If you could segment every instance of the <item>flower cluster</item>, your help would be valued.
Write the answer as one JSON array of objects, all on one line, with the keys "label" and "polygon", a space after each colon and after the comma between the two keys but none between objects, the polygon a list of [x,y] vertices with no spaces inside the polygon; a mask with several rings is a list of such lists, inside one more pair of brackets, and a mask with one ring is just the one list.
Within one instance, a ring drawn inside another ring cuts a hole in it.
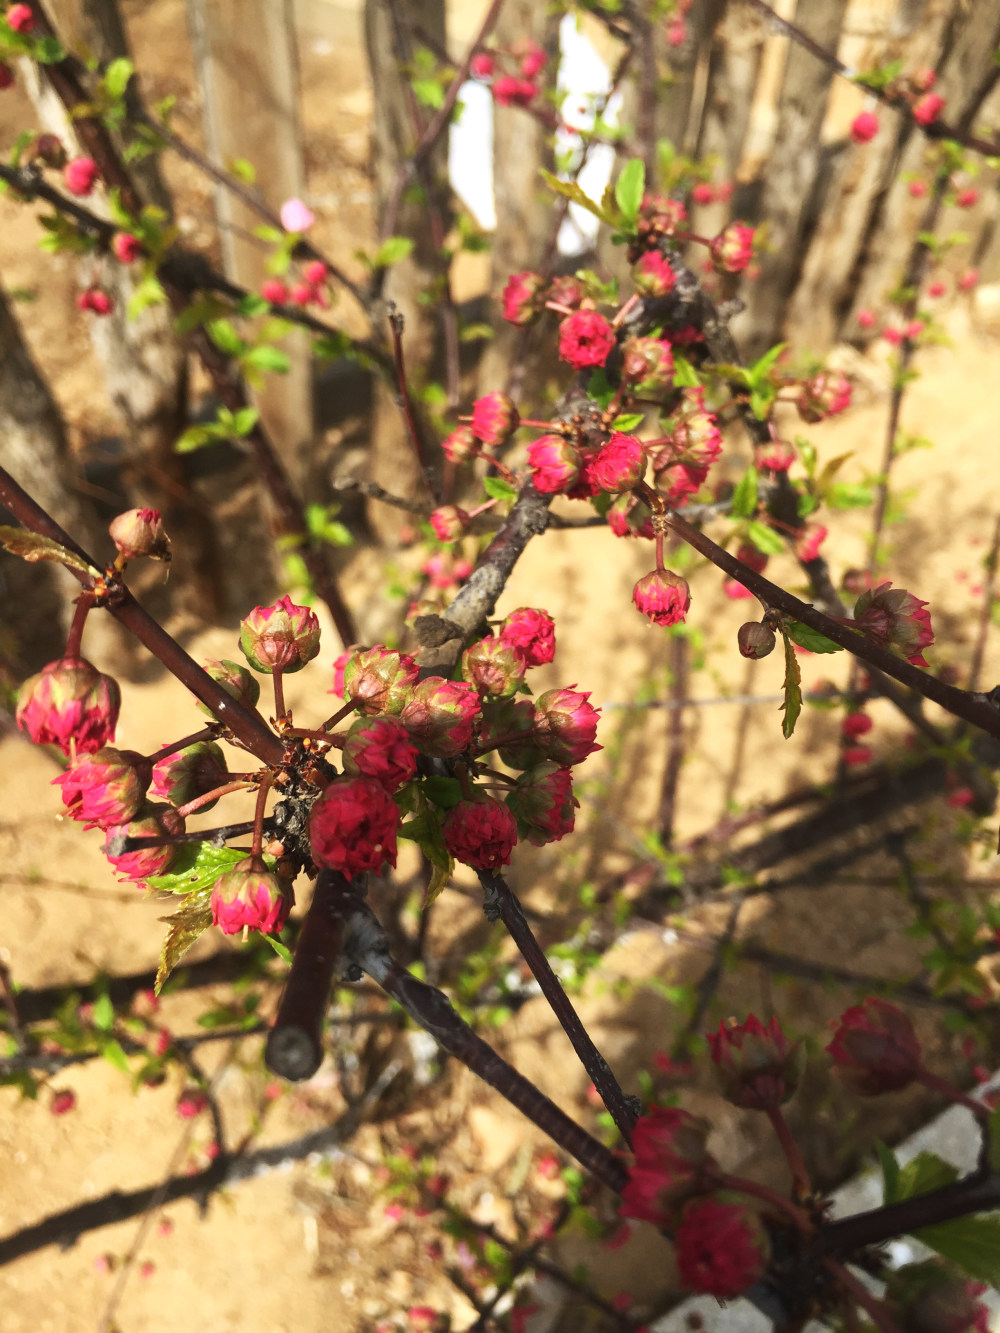
[{"label": "flower cluster", "polygon": [[497,105],[529,107],[539,95],[538,77],[548,60],[544,51],[531,39],[525,39],[509,49],[483,50],[474,55],[469,70],[475,78],[489,85]]}]

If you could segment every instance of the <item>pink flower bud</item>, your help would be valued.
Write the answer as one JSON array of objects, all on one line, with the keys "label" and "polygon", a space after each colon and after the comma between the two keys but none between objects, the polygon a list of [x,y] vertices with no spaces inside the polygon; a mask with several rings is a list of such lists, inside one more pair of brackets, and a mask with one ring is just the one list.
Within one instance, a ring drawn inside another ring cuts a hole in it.
[{"label": "pink flower bud", "polygon": [[503,75],[493,81],[492,90],[494,99],[499,106],[513,106],[527,107],[538,94],[538,87],[533,81],[516,77],[511,75]]},{"label": "pink flower bud", "polygon": [[673,385],[674,365],[671,344],[664,339],[645,336],[630,338],[623,348],[622,375],[637,395],[645,397],[661,394]]},{"label": "pink flower bud", "polygon": [[589,465],[589,476],[602,492],[616,493],[636,487],[643,478],[646,465],[645,451],[640,441],[632,435],[615,432]]},{"label": "pink flower bud", "polygon": [[136,508],[118,515],[109,525],[109,533],[116,548],[127,559],[145,557],[170,562],[170,542],[165,532],[159,510],[148,508]]},{"label": "pink flower bud", "polygon": [[54,1092],[49,1108],[52,1115],[61,1116],[75,1109],[77,1100],[75,1092],[67,1089]]},{"label": "pink flower bud", "polygon": [[458,464],[476,457],[480,450],[478,443],[469,426],[462,425],[458,427],[442,441],[442,449],[449,461]]},{"label": "pink flower bud", "polygon": [[97,287],[92,287],[77,295],[76,302],[79,309],[91,312],[102,317],[110,315],[114,309],[114,301],[110,295]]},{"label": "pink flower bud", "polygon": [[131,264],[142,255],[142,243],[134,234],[127,232],[117,232],[112,241],[112,249],[114,254],[122,263]]},{"label": "pink flower bud", "polygon": [[261,296],[271,304],[286,304],[289,299],[289,289],[286,283],[279,278],[273,277],[265,280],[261,286]]},{"label": "pink flower bud", "polygon": [[102,849],[120,879],[142,883],[146,880],[168,872],[177,859],[179,846],[171,843],[145,846],[129,851],[115,851],[119,838],[161,838],[178,834],[184,831],[184,820],[171,806],[154,804],[147,802],[128,824],[112,826],[108,830],[108,837]]},{"label": "pink flower bud", "polygon": [[401,719],[391,716],[359,718],[351,727],[342,752],[344,772],[373,778],[391,792],[412,779],[417,771],[418,751]]},{"label": "pink flower bud", "polygon": [[740,626],[738,633],[738,647],[742,656],[751,660],[758,660],[770,654],[775,647],[776,639],[774,631],[767,625],[762,622],[747,622]]},{"label": "pink flower bud", "polygon": [[253,669],[268,674],[278,669],[287,674],[297,672],[319,653],[320,626],[316,615],[306,607],[296,606],[287,595],[272,606],[254,608],[241,623],[240,646]]},{"label": "pink flower bud", "polygon": [[459,755],[471,745],[474,725],[480,711],[480,702],[476,689],[468,683],[450,681],[440,677],[430,676],[419,682],[411,692],[399,715],[420,751],[433,757],[450,758]]},{"label": "pink flower bud", "polygon": [[283,203],[280,209],[280,218],[283,229],[289,233],[302,233],[308,230],[313,224],[315,220],[314,214],[301,199],[293,198]]},{"label": "pink flower bud", "polygon": [[523,327],[532,323],[542,311],[540,294],[544,285],[542,278],[531,270],[512,274],[508,279],[501,297],[502,302],[503,318],[518,327]]},{"label": "pink flower bud", "polygon": [[177,1103],[177,1113],[183,1119],[193,1119],[208,1107],[208,1097],[201,1089],[190,1087],[183,1091]]},{"label": "pink flower bud", "polygon": [[653,469],[657,474],[679,462],[687,466],[702,469],[707,468],[718,459],[722,450],[722,437],[715,415],[704,407],[704,389],[700,387],[683,389],[683,405],[681,411],[669,420],[670,443],[653,451]]},{"label": "pink flower bud", "polygon": [[577,370],[592,366],[603,366],[615,343],[615,334],[608,320],[597,312],[590,310],[579,310],[564,319],[560,324],[559,357]]},{"label": "pink flower bud", "polygon": [[938,280],[929,284],[926,293],[928,298],[937,299],[945,295],[947,288],[946,284],[942,281]]},{"label": "pink flower bud", "polygon": [[833,1039],[827,1049],[835,1065],[853,1091],[858,1095],[869,1096],[902,1089],[910,1084],[921,1071],[921,1048],[910,1020],[901,1009],[887,1001],[870,997],[860,1005],[848,1009],[841,1016]]},{"label": "pink flower bud", "polygon": [[853,625],[875,643],[898,652],[914,665],[927,667],[922,650],[933,643],[934,635],[927,604],[903,589],[893,589],[891,583],[887,582],[874,589],[863,592],[855,603]]},{"label": "pink flower bud", "polygon": [[640,221],[648,225],[650,231],[661,235],[672,236],[687,220],[687,211],[682,201],[658,194],[646,194],[642,201],[639,216]]},{"label": "pink flower bud", "polygon": [[61,796],[70,816],[90,827],[108,828],[126,823],[135,816],[143,805],[151,777],[150,763],[136,752],[105,747],[96,752],[79,756],[66,771],[52,781],[61,788]]},{"label": "pink flower bud", "polygon": [[877,115],[870,111],[865,111],[856,116],[851,125],[850,132],[851,139],[857,144],[863,144],[872,140],[878,132],[879,124]]},{"label": "pink flower bud", "polygon": [[572,309],[579,305],[585,296],[585,289],[580,280],[571,275],[557,275],[550,283],[548,293],[548,300],[560,306]]},{"label": "pink flower bud", "polygon": [[735,1298],[747,1290],[764,1272],[771,1251],[766,1230],[755,1214],[741,1202],[729,1202],[724,1195],[693,1200],[685,1207],[674,1238],[679,1277],[683,1285],[694,1292],[712,1295],[721,1300]]},{"label": "pink flower bud", "polygon": [[487,446],[499,446],[506,442],[516,430],[519,423],[518,413],[511,399],[503,392],[493,392],[476,400],[473,405],[471,428],[473,435]]},{"label": "pink flower bud", "polygon": [[978,285],[979,279],[979,271],[974,268],[964,271],[957,280],[957,286],[960,291],[971,291]]},{"label": "pink flower bud", "polygon": [[529,444],[527,454],[532,473],[532,481],[537,490],[546,494],[566,492],[575,484],[580,474],[581,456],[575,446],[562,436],[551,434],[542,436]]},{"label": "pink flower bud", "polygon": [[[207,659],[204,664],[205,671],[220,687],[249,710],[253,710],[258,702],[260,691],[260,683],[245,666],[226,660]],[[199,701],[197,706],[201,712],[214,719],[214,713],[207,705]]]},{"label": "pink flower bud", "polygon": [[[179,807],[225,784],[229,776],[223,751],[217,743],[206,741],[195,743],[157,762],[152,771],[152,794],[175,807]],[[213,809],[218,798],[199,807],[203,811]]]},{"label": "pink flower bud", "polygon": [[262,861],[251,856],[246,858],[216,880],[211,896],[212,922],[226,934],[236,934],[245,929],[270,934],[281,929],[287,917],[291,901],[279,876],[266,870]]},{"label": "pink flower bud", "polygon": [[844,717],[841,726],[842,734],[849,739],[856,739],[870,732],[873,726],[873,722],[870,716],[863,712],[853,712]]},{"label": "pink flower bud", "polygon": [[29,5],[22,3],[16,3],[9,6],[6,12],[6,20],[9,26],[13,31],[23,34],[29,34],[34,30],[35,24],[34,16]]},{"label": "pink flower bud", "polygon": [[816,523],[808,522],[799,533],[795,543],[795,549],[798,559],[804,563],[807,563],[818,558],[820,549],[828,534],[828,529],[824,526]]},{"label": "pink flower bud", "polygon": [[684,621],[690,605],[690,589],[685,579],[666,570],[654,570],[636,583],[633,592],[633,601],[637,609],[658,626],[665,627]]},{"label": "pink flower bud", "polygon": [[19,691],[16,709],[16,723],[37,744],[55,744],[66,754],[94,754],[113,740],[120,707],[120,691],[114,679],[100,673],[83,658],[64,658],[49,664],[37,675],[24,682]]},{"label": "pink flower bud", "polygon": [[873,312],[867,308],[863,308],[857,312],[856,318],[859,326],[865,329],[870,329],[875,324],[875,316]]},{"label": "pink flower bud", "polygon": [[866,746],[853,746],[844,748],[841,755],[844,765],[849,768],[861,767],[871,762],[874,756],[872,749]]},{"label": "pink flower bud", "polygon": [[806,422],[813,423],[842,412],[850,405],[852,392],[850,383],[845,376],[835,372],[823,372],[813,377],[802,385],[796,404],[800,415]]},{"label": "pink flower bud", "polygon": [[525,660],[514,647],[501,638],[487,637],[475,643],[465,650],[462,657],[462,677],[481,694],[496,698],[512,696],[523,683],[526,666]]},{"label": "pink flower bud", "polygon": [[676,276],[668,260],[657,250],[647,250],[639,259],[633,270],[633,278],[636,288],[644,294],[655,297],[665,296],[672,290],[676,282]]},{"label": "pink flower bud", "polygon": [[781,441],[774,441],[772,445],[758,452],[756,460],[758,468],[766,468],[777,473],[788,471],[797,458],[795,450],[788,444]]},{"label": "pink flower bud", "polygon": [[922,198],[926,196],[928,192],[928,188],[926,182],[918,179],[910,182],[908,186],[908,192],[912,198]]},{"label": "pink flower bud", "polygon": [[495,68],[495,62],[493,56],[486,52],[480,52],[475,55],[470,63],[470,71],[474,77],[484,80],[488,79],[493,75]]},{"label": "pink flower bud", "polygon": [[718,1173],[718,1166],[707,1150],[708,1122],[678,1108],[656,1108],[637,1121],[634,1132],[635,1165],[629,1170],[629,1179],[622,1193],[621,1215],[649,1221],[660,1226],[671,1225],[676,1219],[679,1206],[694,1193],[702,1192]]},{"label": "pink flower bud", "polygon": [[381,783],[371,777],[340,777],[330,783],[313,805],[309,818],[309,837],[312,856],[316,865],[339,871],[349,877],[368,871],[380,872],[386,863],[395,866],[397,853],[396,842],[399,812],[392,798]]},{"label": "pink flower bud", "polygon": [[400,714],[418,679],[418,669],[413,657],[382,646],[376,646],[353,654],[344,669],[344,698],[353,701],[364,714]]},{"label": "pink flower bud", "polygon": [[710,182],[697,182],[692,189],[692,199],[694,203],[701,205],[707,205],[713,202],[715,194],[714,188]]},{"label": "pink flower bud", "polygon": [[527,668],[549,663],[554,659],[555,647],[554,620],[545,611],[531,608],[519,608],[506,617],[500,631],[500,639],[514,648],[524,659]]},{"label": "pink flower bud", "polygon": [[470,521],[468,513],[463,509],[454,505],[448,505],[437,508],[430,516],[430,523],[435,535],[440,542],[449,543],[460,540],[469,529]]},{"label": "pink flower bud", "polygon": [[446,813],[442,827],[442,835],[447,849],[456,860],[480,870],[497,870],[510,862],[512,849],[517,840],[517,828],[514,816],[504,804],[488,795],[475,800],[461,800]]},{"label": "pink flower bud", "polygon": [[546,692],[536,700],[533,740],[544,757],[562,766],[575,765],[592,753],[602,748],[595,740],[600,712],[589,703],[590,693],[577,691],[571,686]]},{"label": "pink flower bud", "polygon": [[717,271],[727,273],[738,273],[744,271],[750,264],[753,254],[754,229],[739,222],[732,222],[711,241],[710,252],[713,265]]},{"label": "pink flower bud", "polygon": [[956,205],[961,208],[971,208],[977,203],[979,196],[978,190],[972,187],[968,187],[958,192],[956,196]]},{"label": "pink flower bud", "polygon": [[302,272],[306,282],[314,288],[320,287],[327,281],[328,271],[325,263],[319,260],[307,262]]},{"label": "pink flower bud", "polygon": [[912,109],[913,118],[920,125],[926,127],[933,123],[938,117],[945,104],[944,99],[937,94],[929,92],[923,95],[914,105]]},{"label": "pink flower bud", "polygon": [[77,196],[87,196],[92,192],[99,175],[97,164],[92,157],[78,157],[67,162],[63,170],[64,182],[70,193]]},{"label": "pink flower bud", "polygon": [[540,46],[533,40],[529,38],[525,43],[526,51],[520,62],[520,70],[523,78],[527,80],[533,79],[543,69],[547,62],[547,56]]},{"label": "pink flower bud", "polygon": [[805,1053],[801,1042],[789,1044],[775,1016],[765,1027],[751,1014],[744,1023],[721,1022],[717,1033],[706,1035],[724,1098],[737,1107],[760,1110],[776,1109],[790,1098],[796,1090],[801,1076]]},{"label": "pink flower bud", "polygon": [[549,761],[532,767],[520,775],[514,789],[507,799],[507,803],[515,817],[520,837],[538,846],[559,840],[574,829],[575,809],[580,804],[573,795],[571,770]]}]

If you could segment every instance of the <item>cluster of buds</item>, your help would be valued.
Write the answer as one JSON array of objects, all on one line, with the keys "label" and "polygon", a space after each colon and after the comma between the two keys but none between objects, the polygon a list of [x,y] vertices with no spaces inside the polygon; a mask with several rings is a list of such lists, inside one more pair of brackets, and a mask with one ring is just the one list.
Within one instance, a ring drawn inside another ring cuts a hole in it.
[{"label": "cluster of buds", "polygon": [[471,61],[470,71],[475,78],[490,86],[494,100],[500,106],[530,106],[539,95],[538,77],[547,63],[548,57],[539,45],[529,38],[509,49],[478,52]]},{"label": "cluster of buds", "polygon": [[270,303],[278,305],[289,304],[305,307],[311,305],[327,308],[329,304],[326,288],[329,276],[326,265],[321,260],[311,260],[302,265],[300,281],[290,283],[276,276],[264,280],[261,286],[261,296]]},{"label": "cluster of buds", "polygon": [[103,317],[110,315],[114,309],[114,301],[111,295],[98,286],[92,285],[76,296],[76,304],[78,309]]}]

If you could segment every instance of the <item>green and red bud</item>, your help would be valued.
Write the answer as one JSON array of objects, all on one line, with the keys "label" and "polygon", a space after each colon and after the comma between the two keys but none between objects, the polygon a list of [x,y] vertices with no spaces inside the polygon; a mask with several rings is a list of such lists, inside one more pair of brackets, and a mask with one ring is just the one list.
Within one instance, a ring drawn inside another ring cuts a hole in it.
[{"label": "green and red bud", "polygon": [[150,784],[152,770],[149,761],[136,752],[105,747],[92,754],[81,755],[60,775],[52,781],[61,787],[61,794],[69,816],[89,826],[104,829],[129,822],[142,807]]},{"label": "green and red bud", "polygon": [[114,679],[97,671],[93,665],[80,657],[67,657],[50,663],[38,674],[25,681],[19,690],[16,708],[16,723],[37,744],[55,744],[66,755],[96,753],[113,740],[120,708],[120,690]]},{"label": "green and red bud", "polygon": [[345,700],[355,703],[363,713],[370,715],[381,714],[399,715],[418,680],[418,666],[411,656],[380,645],[353,654],[344,667],[343,680]]},{"label": "green and red bud", "polygon": [[638,580],[633,591],[633,601],[637,609],[658,626],[666,627],[683,621],[690,606],[690,590],[686,580],[668,570],[655,570]]},{"label": "green and red bud", "polygon": [[579,805],[572,792],[572,772],[567,768],[547,760],[522,773],[506,802],[516,819],[519,836],[537,846],[557,841],[573,830],[575,822],[575,810]]},{"label": "green and red bud", "polygon": [[[213,742],[203,741],[187,747],[157,762],[152,771],[152,794],[175,807],[181,807],[225,784],[228,778],[225,756],[220,746]],[[212,809],[217,802],[217,798],[198,807],[203,811]]]},{"label": "green and red bud", "polygon": [[490,637],[478,641],[465,650],[462,659],[462,677],[481,694],[496,698],[508,697],[516,693],[523,681],[526,668],[525,660],[514,647],[503,639]]},{"label": "green and red bud", "polygon": [[441,677],[432,676],[424,679],[412,689],[401,711],[401,719],[419,750],[432,757],[451,758],[460,754],[471,745],[474,725],[480,711],[480,701],[476,689],[468,683],[451,681]]},{"label": "green and red bud", "polygon": [[281,929],[287,917],[292,901],[287,884],[276,874],[267,870],[262,860],[251,855],[219,877],[212,890],[211,900],[212,922],[226,934],[236,934],[245,929],[270,934]]},{"label": "green and red bud", "polygon": [[295,605],[287,595],[272,606],[254,608],[241,623],[240,647],[254,669],[267,674],[277,671],[288,674],[299,671],[319,653],[320,627],[316,615],[309,608]]},{"label": "green and red bud", "polygon": [[[256,707],[260,693],[260,683],[247,667],[227,660],[207,659],[204,663],[204,670],[223,690],[248,710],[252,710]],[[214,719],[215,715],[210,707],[199,700],[198,709]]]}]

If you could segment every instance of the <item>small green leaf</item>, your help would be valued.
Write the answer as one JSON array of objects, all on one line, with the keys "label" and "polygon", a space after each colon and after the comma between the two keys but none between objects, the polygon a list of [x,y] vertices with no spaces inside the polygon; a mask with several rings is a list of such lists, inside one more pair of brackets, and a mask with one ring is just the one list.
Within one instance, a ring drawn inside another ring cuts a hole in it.
[{"label": "small green leaf", "polygon": [[165,874],[149,878],[146,882],[151,891],[183,895],[211,890],[220,875],[232,870],[239,861],[245,859],[246,853],[229,847],[217,847],[207,842],[185,844],[180,848],[172,870]]},{"label": "small green leaf", "polygon": [[168,929],[161,951],[160,961],[154,986],[154,993],[159,995],[161,988],[180,959],[212,923],[212,915],[210,901],[211,889],[203,889],[187,896],[182,907],[166,919]]},{"label": "small green leaf", "polygon": [[248,406],[237,411],[233,418],[233,433],[239,437],[244,437],[250,433],[259,420],[260,414],[256,407]]},{"label": "small green leaf", "polygon": [[785,549],[785,542],[779,534],[765,524],[757,520],[751,520],[748,525],[748,536],[753,544],[762,554],[771,555],[781,554]]},{"label": "small green leaf", "polygon": [[782,628],[785,658],[784,701],[780,707],[784,714],[782,725],[782,732],[785,739],[789,739],[793,733],[802,705],[801,682],[801,673],[792,640]]},{"label": "small green leaf", "polygon": [[213,319],[205,326],[210,338],[217,348],[228,356],[241,356],[246,349],[246,344],[229,321],[224,319]]},{"label": "small green leaf", "polygon": [[616,225],[618,220],[615,214],[607,210],[607,208],[592,201],[576,182],[564,181],[542,168],[541,174],[547,185],[556,193],[581,207],[611,225]]},{"label": "small green leaf", "polygon": [[200,424],[186,429],[175,442],[174,448],[177,453],[184,454],[193,452],[203,447],[215,438],[212,428],[206,425]]},{"label": "small green leaf", "polygon": [[958,1169],[930,1151],[923,1151],[916,1156],[899,1171],[899,1199],[906,1199],[939,1189],[957,1179],[959,1174]]},{"label": "small green leaf", "polygon": [[514,502],[517,498],[518,493],[512,485],[499,477],[486,477],[483,481],[483,488],[491,498],[503,502]]},{"label": "small green leaf", "polygon": [[732,499],[732,512],[735,517],[750,518],[757,510],[758,473],[754,466],[749,466],[734,491]]},{"label": "small green leaf", "polygon": [[615,394],[615,388],[609,384],[606,373],[602,366],[591,373],[587,386],[587,393],[602,409],[606,410]]},{"label": "small green leaf", "polygon": [[971,1279],[996,1287],[1000,1286],[1000,1214],[993,1213],[959,1217],[947,1222],[913,1232],[914,1237],[954,1264]]},{"label": "small green leaf", "polygon": [[814,653],[827,654],[842,651],[841,647],[819,632],[800,622],[792,621],[785,623],[785,630],[789,638],[797,645]]},{"label": "small green leaf", "polygon": [[864,483],[835,483],[829,487],[825,497],[828,504],[833,508],[842,509],[866,507],[873,503],[874,495],[872,487]]},{"label": "small green leaf", "polygon": [[54,64],[58,63],[66,58],[66,54],[58,39],[54,36],[44,36],[36,39],[32,54],[39,64]]},{"label": "small green leaf", "polygon": [[115,1019],[114,1007],[109,997],[106,993],[99,996],[93,1004],[93,1022],[98,1031],[109,1032],[113,1027]]},{"label": "small green leaf", "polygon": [[612,424],[612,429],[621,432],[629,432],[640,426],[644,419],[645,413],[634,413],[630,414],[624,414],[616,418]]},{"label": "small green leaf", "polygon": [[264,344],[250,349],[241,357],[243,364],[280,374],[288,373],[291,363],[288,354],[271,345]]},{"label": "small green leaf", "polygon": [[411,82],[412,91],[420,104],[438,111],[444,104],[445,95],[441,83],[435,78],[416,79]]},{"label": "small green leaf", "polygon": [[780,343],[773,347],[747,369],[747,382],[749,387],[758,388],[768,381],[768,377],[775,364],[787,346],[787,343]]},{"label": "small green leaf", "polygon": [[378,268],[388,267],[407,257],[412,251],[414,242],[410,237],[393,236],[386,239],[379,248],[371,262],[373,267]]},{"label": "small green leaf", "polygon": [[282,961],[289,965],[292,963],[292,955],[291,950],[273,935],[264,933],[263,938],[274,951]]},{"label": "small green leaf", "polygon": [[58,563],[83,573],[94,574],[98,572],[90,566],[83,559],[54,540],[18,527],[3,525],[0,529],[0,546],[29,563],[42,562]]},{"label": "small green leaf", "polygon": [[674,384],[678,387],[697,387],[702,383],[693,365],[682,355],[674,350]]},{"label": "small green leaf", "polygon": [[899,1165],[894,1153],[881,1140],[876,1140],[875,1149],[883,1180],[883,1204],[888,1205],[896,1202],[899,1197]]},{"label": "small green leaf", "polygon": [[241,298],[237,304],[238,313],[245,318],[252,318],[267,313],[271,308],[271,303],[258,294],[248,292]]},{"label": "small green leaf", "polygon": [[645,166],[643,160],[635,158],[627,162],[621,172],[615,185],[615,199],[626,222],[634,222],[638,215],[645,189]]},{"label": "small green leaf", "polygon": [[112,1038],[101,1045],[101,1055],[115,1068],[121,1072],[126,1074],[130,1073],[128,1058],[118,1041]]},{"label": "small green leaf", "polygon": [[423,779],[420,785],[422,791],[432,803],[446,810],[454,807],[462,798],[462,792],[461,785],[458,779],[441,776],[431,776]]},{"label": "small green leaf", "polygon": [[463,343],[468,343],[491,340],[495,335],[495,331],[490,325],[483,323],[471,323],[462,327],[459,334],[459,340]]},{"label": "small green leaf", "polygon": [[245,184],[252,185],[256,183],[257,175],[256,169],[251,162],[242,158],[236,158],[230,162],[229,169],[232,174]]},{"label": "small green leaf", "polygon": [[102,83],[109,96],[117,102],[124,94],[128,83],[134,71],[134,66],[129,59],[123,57],[113,60],[107,67]]}]

